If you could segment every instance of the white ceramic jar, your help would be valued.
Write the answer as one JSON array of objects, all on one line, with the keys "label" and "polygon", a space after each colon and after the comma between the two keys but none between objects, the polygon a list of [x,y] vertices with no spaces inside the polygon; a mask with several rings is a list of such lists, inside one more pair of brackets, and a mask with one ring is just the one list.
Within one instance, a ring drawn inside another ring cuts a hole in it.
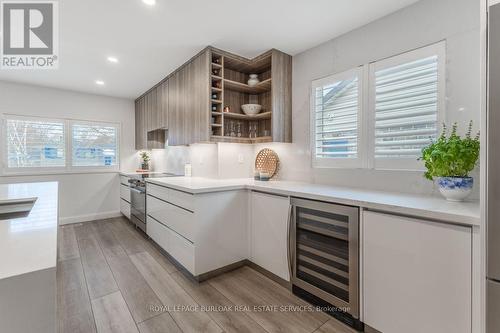
[{"label": "white ceramic jar", "polygon": [[250,87],[256,86],[260,81],[257,74],[250,74],[249,76],[249,80],[247,82]]}]

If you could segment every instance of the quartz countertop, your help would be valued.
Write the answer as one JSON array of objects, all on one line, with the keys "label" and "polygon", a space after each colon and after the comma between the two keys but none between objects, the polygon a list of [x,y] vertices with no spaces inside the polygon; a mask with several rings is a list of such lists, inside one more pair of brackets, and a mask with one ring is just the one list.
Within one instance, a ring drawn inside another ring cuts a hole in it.
[{"label": "quartz countertop", "polygon": [[0,279],[55,267],[57,263],[57,239],[58,217],[58,182],[42,182],[36,183],[0,184],[0,204],[18,201],[20,199],[37,198],[28,216],[24,217],[0,220]]},{"label": "quartz countertop", "polygon": [[149,178],[147,182],[168,187],[193,194],[197,194],[221,191],[247,189],[267,192],[276,194],[337,203],[362,207],[368,209],[383,211],[390,213],[439,220],[444,222],[475,226],[479,226],[481,222],[480,215],[480,206],[478,201],[460,202],[450,202],[441,197],[407,194],[403,193],[367,190],[355,188],[341,187],[301,182],[285,181],[257,181],[249,178],[237,179],[217,179],[197,177],[170,177],[166,178]]}]

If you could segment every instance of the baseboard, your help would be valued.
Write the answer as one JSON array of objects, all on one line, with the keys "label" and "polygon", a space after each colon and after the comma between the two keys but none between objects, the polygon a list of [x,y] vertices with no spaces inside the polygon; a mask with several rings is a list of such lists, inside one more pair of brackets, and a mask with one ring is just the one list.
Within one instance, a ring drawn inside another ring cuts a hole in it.
[{"label": "baseboard", "polygon": [[103,219],[118,217],[122,215],[120,211],[109,211],[107,212],[81,215],[68,217],[64,217],[59,219],[59,225],[62,225],[76,223],[85,222]]},{"label": "baseboard", "polygon": [[279,284],[285,288],[291,290],[291,282],[287,281],[271,272],[247,259],[246,261],[246,265],[253,269],[262,274],[268,278]]}]

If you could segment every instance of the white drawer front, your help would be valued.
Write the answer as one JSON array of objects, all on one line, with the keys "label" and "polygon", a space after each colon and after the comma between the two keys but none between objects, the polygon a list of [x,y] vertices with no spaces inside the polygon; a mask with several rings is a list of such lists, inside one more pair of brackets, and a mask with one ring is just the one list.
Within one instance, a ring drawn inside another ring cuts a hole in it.
[{"label": "white drawer front", "polygon": [[173,204],[184,208],[191,211],[194,211],[194,195],[187,193],[171,189],[168,189],[168,199],[167,201]]},{"label": "white drawer front", "polygon": [[194,214],[188,211],[148,195],[147,198],[147,214],[162,223],[192,242],[194,242],[195,228]]},{"label": "white drawer front", "polygon": [[125,200],[121,199],[120,202],[120,212],[129,219],[130,219],[130,203],[126,202]]},{"label": "white drawer front", "polygon": [[121,175],[120,178],[120,183],[126,185],[130,184],[128,182],[128,181],[130,178],[126,176]]},{"label": "white drawer front", "polygon": [[166,187],[160,186],[154,184],[148,183],[147,186],[147,193],[153,196],[168,202],[186,209],[194,212],[194,195],[180,191],[174,190]]},{"label": "white drawer front", "polygon": [[150,237],[164,250],[168,252],[168,235],[167,228],[153,219],[149,217],[147,217],[147,226],[146,228],[148,236]]},{"label": "white drawer front", "polygon": [[168,202],[168,188],[149,183],[147,183],[146,186],[146,193],[153,196]]},{"label": "white drawer front", "polygon": [[195,265],[194,260],[194,245],[184,238],[167,228],[168,232],[168,238],[169,248],[168,253],[193,275],[196,275],[194,268]]},{"label": "white drawer front", "polygon": [[120,195],[121,199],[122,199],[130,203],[131,201],[130,193],[130,189],[128,185],[125,185],[121,184],[120,187]]}]

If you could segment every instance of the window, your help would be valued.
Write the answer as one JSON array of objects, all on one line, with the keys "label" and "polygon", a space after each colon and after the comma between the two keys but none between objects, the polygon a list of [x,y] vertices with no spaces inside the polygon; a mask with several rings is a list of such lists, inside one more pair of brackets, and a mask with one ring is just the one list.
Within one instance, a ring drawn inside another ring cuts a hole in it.
[{"label": "window", "polygon": [[336,160],[337,165],[348,166],[356,166],[360,164],[359,152],[359,140],[360,126],[359,116],[361,104],[361,76],[362,72],[361,69],[355,69],[320,80],[316,81],[313,85],[313,103],[312,124],[313,142],[316,159],[314,160],[318,166],[327,166],[331,163],[332,159]]},{"label": "window", "polygon": [[28,168],[51,167],[65,167],[66,162],[65,155],[65,131],[64,122],[53,120],[27,120],[23,118],[12,118],[6,120],[7,168]]},{"label": "window", "polygon": [[[314,147],[313,164],[317,166],[379,168],[382,169],[421,169],[422,165],[417,159],[420,155],[421,149],[429,143],[431,139],[436,137],[438,124],[443,121],[444,89],[444,42],[362,66],[357,69],[312,82],[313,95],[312,116]],[[346,164],[346,159],[357,160]],[[361,90],[364,83],[368,89]]]},{"label": "window", "polygon": [[56,120],[35,117],[31,118],[6,114],[4,123],[5,147],[6,172],[25,172],[29,170],[38,170],[43,172],[66,171],[101,168],[117,169],[119,164],[119,124],[67,120],[63,119]]},{"label": "window", "polygon": [[107,125],[88,123],[72,123],[72,166],[80,167],[85,166],[99,167],[104,166],[113,166],[117,165],[118,155],[118,146],[117,142],[118,130],[117,126],[113,125]]}]

